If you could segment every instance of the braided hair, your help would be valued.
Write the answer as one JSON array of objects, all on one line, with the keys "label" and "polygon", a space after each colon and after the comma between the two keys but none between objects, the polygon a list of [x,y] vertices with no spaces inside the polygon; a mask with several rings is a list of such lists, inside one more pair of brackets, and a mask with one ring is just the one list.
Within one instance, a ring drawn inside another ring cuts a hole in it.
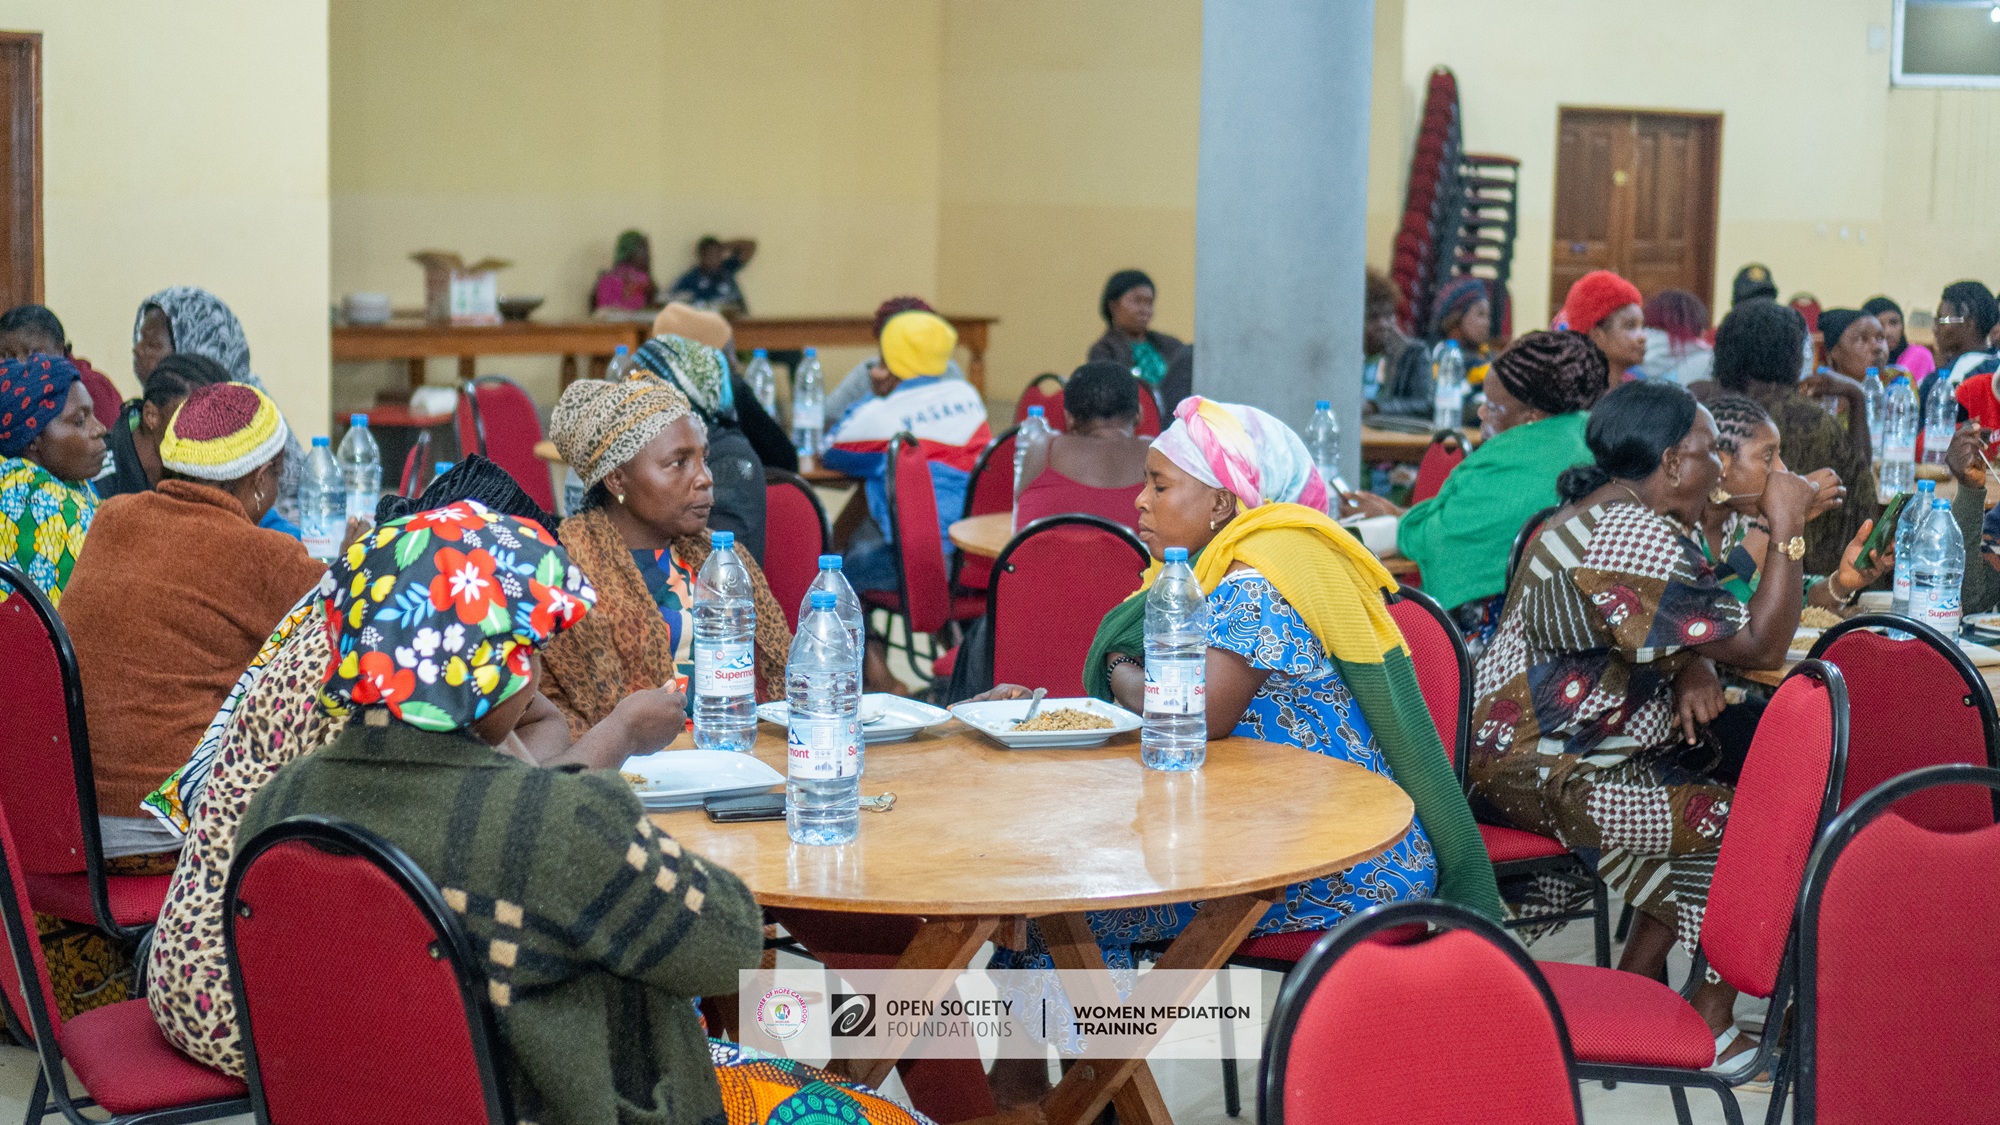
[{"label": "braided hair", "polygon": [[1774,423],[1767,411],[1753,399],[1739,395],[1723,395],[1707,403],[1717,430],[1717,451],[1737,454],[1743,444],[1751,440],[1762,426]]},{"label": "braided hair", "polygon": [[437,509],[462,500],[475,500],[497,513],[535,521],[552,535],[557,531],[559,519],[541,508],[504,469],[484,456],[473,453],[433,480],[420,496],[412,498],[391,494],[380,497],[376,514],[378,524],[422,512]]}]

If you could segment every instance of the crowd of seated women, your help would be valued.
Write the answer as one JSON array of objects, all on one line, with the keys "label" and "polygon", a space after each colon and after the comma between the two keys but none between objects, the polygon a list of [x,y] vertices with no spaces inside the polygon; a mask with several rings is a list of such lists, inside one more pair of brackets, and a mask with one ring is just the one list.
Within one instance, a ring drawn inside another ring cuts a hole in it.
[{"label": "crowd of seated women", "polygon": [[[375,523],[355,522],[331,567],[310,558],[285,521],[296,494],[295,431],[254,379],[241,326],[212,294],[169,288],[141,304],[133,337],[139,396],[109,412],[50,314],[0,318],[0,552],[56,603],[78,654],[106,855],[117,872],[173,873],[157,935],[135,975],[126,949],[84,926],[39,917],[65,1013],[124,998],[136,980],[170,1043],[225,1073],[246,1067],[221,937],[223,889],[237,840],[293,814],[335,815],[385,835],[431,875],[483,951],[515,1105],[532,1120],[766,1121],[809,1086],[851,1121],[923,1120],[866,1089],[796,1063],[753,1062],[706,1034],[690,998],[727,993],[762,954],[763,916],[741,882],[657,830],[613,768],[676,737],[685,724],[695,578],[719,529],[740,535],[755,589],[757,697],[781,700],[790,631],[755,559],[762,533],[760,424],[745,410],[726,320],[670,305],[626,380],[579,380],[555,404],[550,431],[582,490],[567,519],[542,511],[490,461],[468,456],[413,500],[385,499]],[[1156,440],[1137,436],[1140,394],[1156,394],[1189,347],[1150,328],[1152,282],[1129,270],[1110,279],[1099,307],[1108,329],[1066,383],[1063,432],[1029,451],[1020,484],[1024,518],[1082,510],[1132,525],[1154,558],[1184,547],[1210,603],[1206,728],[1325,753],[1394,779],[1416,806],[1409,833],[1381,857],[1287,889],[1254,932],[1320,931],[1375,903],[1436,896],[1492,915],[1560,910],[1556,888],[1497,884],[1473,815],[1560,838],[1638,912],[1620,967],[1659,977],[1670,947],[1698,943],[1707,887],[1760,701],[1739,674],[1779,666],[1806,604],[1843,611],[1890,563],[1860,555],[1875,510],[1861,374],[1912,353],[1878,308],[1820,313],[1828,370],[1802,372],[1806,323],[1761,293],[1739,301],[1708,340],[1706,310],[1669,300],[1653,311],[1615,274],[1580,279],[1553,331],[1527,333],[1491,355],[1487,289],[1455,286],[1433,333],[1481,349],[1483,440],[1434,497],[1403,512],[1364,495],[1334,496],[1295,432],[1257,408],[1185,394]],[[843,382],[828,457],[863,480],[878,525],[855,544],[846,569],[863,590],[894,573],[881,479],[888,438],[917,430],[945,519],[963,507],[963,472],[989,439],[983,403],[952,367],[953,329],[919,300],[898,298],[877,319],[880,353]],[[1423,705],[1409,652],[1383,601],[1398,583],[1333,517],[1342,503],[1398,515],[1398,545],[1480,649],[1467,797]],[[1950,447],[1960,525],[1994,546],[1966,577],[1968,609],[2000,604],[2000,531],[1983,514],[1994,297],[1964,282],[1945,291],[1927,394],[1955,393],[1972,416]],[[1081,674],[1093,696],[1142,709],[1145,586],[1105,616]],[[1191,903],[1092,915],[1091,925],[1114,966],[1189,924]],[[1727,986],[1709,981],[1695,995],[1724,1067],[1746,1051]],[[1002,1063],[991,1076],[1001,1106],[1034,1098],[1047,1073]],[[1042,934],[1030,925],[996,963],[1046,968]],[[1508,582],[1507,549],[1526,520],[1550,514]]]}]

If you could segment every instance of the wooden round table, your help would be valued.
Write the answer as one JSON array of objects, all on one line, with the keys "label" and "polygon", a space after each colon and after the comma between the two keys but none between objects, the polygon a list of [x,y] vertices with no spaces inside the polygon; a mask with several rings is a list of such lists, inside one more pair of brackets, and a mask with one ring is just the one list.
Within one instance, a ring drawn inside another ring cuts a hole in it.
[{"label": "wooden round table", "polygon": [[1013,516],[1009,511],[968,517],[955,522],[948,528],[950,538],[954,545],[967,553],[987,558],[997,558],[1013,536]]},{"label": "wooden round table", "polygon": [[[687,847],[734,872],[767,907],[923,917],[925,921],[896,967],[938,970],[940,996],[988,939],[1019,946],[1028,918],[1035,917],[1058,968],[1102,972],[1105,964],[1085,918],[1087,910],[1202,901],[1198,916],[1168,948],[1158,967],[1210,971],[1221,966],[1287,885],[1334,873],[1382,853],[1401,839],[1413,823],[1414,807],[1402,790],[1380,774],[1303,749],[1235,737],[1210,743],[1202,770],[1176,775],[1142,768],[1136,732],[1096,749],[1009,751],[954,722],[907,742],[869,747],[861,791],[897,794],[889,813],[863,812],[857,841],[837,848],[794,845],[781,822],[715,824],[700,809],[653,814],[653,822]],[[1144,1060],[1119,1060],[1072,1068],[1042,1107],[1048,1122],[1087,1122],[1115,1100],[1122,1122],[1169,1121]],[[783,773],[783,733],[765,723],[753,753]],[[848,1072],[868,1083],[883,1081],[895,1058],[849,1062]]]}]

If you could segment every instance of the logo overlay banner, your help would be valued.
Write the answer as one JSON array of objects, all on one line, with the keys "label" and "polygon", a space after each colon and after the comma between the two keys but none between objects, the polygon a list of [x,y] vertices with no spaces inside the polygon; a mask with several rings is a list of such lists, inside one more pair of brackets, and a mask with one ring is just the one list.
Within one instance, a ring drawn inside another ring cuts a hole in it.
[{"label": "logo overlay banner", "polygon": [[809,1062],[846,1058],[1045,1058],[1051,1046],[1065,1058],[1256,1058],[1260,1053],[1267,1003],[1266,974],[1238,967],[1212,972],[1157,970],[1120,974],[1043,970],[968,970],[958,973],[892,969],[835,971],[817,965],[741,972],[739,992],[740,1041],[745,1048]]}]

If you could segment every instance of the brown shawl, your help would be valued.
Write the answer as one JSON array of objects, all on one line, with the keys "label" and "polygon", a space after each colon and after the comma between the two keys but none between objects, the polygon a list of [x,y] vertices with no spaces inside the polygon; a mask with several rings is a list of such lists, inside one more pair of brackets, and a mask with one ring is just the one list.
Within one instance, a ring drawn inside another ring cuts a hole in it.
[{"label": "brown shawl", "polygon": [[[544,676],[541,691],[565,714],[575,738],[605,718],[625,695],[670,683],[677,674],[668,630],[627,545],[602,509],[594,509],[562,521],[558,538],[597,591],[598,602],[582,621],[542,649]],[[753,584],[757,623],[755,642],[757,698],[760,703],[785,698],[785,667],[792,639],[786,617],[755,560],[742,558]],[[707,536],[696,533],[671,543],[675,555],[698,573],[711,551]]]}]

